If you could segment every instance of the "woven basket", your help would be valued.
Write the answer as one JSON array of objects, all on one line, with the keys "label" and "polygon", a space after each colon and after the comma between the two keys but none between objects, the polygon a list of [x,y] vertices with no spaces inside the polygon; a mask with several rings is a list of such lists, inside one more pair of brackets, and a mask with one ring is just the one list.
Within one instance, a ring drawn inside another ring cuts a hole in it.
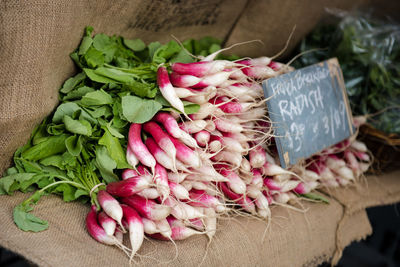
[{"label": "woven basket", "polygon": [[365,143],[372,153],[374,157],[374,161],[370,172],[377,174],[395,169],[400,167],[400,137],[395,134],[387,134],[375,128],[369,124],[366,124],[360,127],[360,139]]}]

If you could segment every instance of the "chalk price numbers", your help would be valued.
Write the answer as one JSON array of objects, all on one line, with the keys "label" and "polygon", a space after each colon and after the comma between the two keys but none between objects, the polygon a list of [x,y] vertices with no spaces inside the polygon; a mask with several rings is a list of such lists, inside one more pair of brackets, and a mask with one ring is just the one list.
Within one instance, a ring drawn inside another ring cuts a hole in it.
[{"label": "chalk price numbers", "polygon": [[317,152],[329,146],[339,142],[350,136],[353,131],[351,124],[351,115],[343,80],[339,65],[336,59],[332,59],[322,63],[314,65],[264,81],[263,85],[265,97],[271,98],[267,103],[270,117],[276,127],[275,138],[282,166],[286,167],[287,165],[296,163],[298,159],[308,157]]}]

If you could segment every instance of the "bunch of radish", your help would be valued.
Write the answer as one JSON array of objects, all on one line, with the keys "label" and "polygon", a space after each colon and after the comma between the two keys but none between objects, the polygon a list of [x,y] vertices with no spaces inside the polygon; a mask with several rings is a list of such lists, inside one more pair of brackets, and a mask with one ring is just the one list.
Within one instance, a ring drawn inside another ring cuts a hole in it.
[{"label": "bunch of radish", "polygon": [[[87,227],[89,232],[97,241],[110,245],[117,245],[132,257],[141,246],[145,234],[156,239],[167,240],[182,240],[194,235],[206,234],[211,240],[216,231],[217,217],[231,210],[232,203],[251,214],[264,218],[270,217],[270,205],[286,203],[300,194],[306,194],[321,185],[330,186],[344,185],[348,181],[352,181],[368,168],[369,159],[365,147],[361,142],[347,140],[311,159],[307,167],[296,167],[289,171],[282,168],[277,164],[272,153],[274,149],[270,141],[273,136],[273,130],[268,119],[261,81],[292,70],[287,66],[273,61],[266,57],[236,61],[215,60],[215,53],[197,63],[175,63],[170,66],[171,72],[164,66],[158,67],[157,78],[160,91],[165,99],[179,112],[159,112],[150,121],[143,124],[134,123],[130,125],[126,155],[127,161],[134,168],[123,171],[121,181],[108,184],[105,190],[99,191],[98,198],[102,211],[97,213],[95,206],[88,214]],[[189,115],[185,114],[183,100],[200,105],[199,111]],[[124,231],[129,231],[131,249],[123,247],[121,237]]]},{"label": "bunch of radish", "polygon": [[299,172],[303,179],[309,181],[313,181],[317,180],[322,186],[331,187],[345,186],[356,181],[358,177],[367,171],[371,164],[371,157],[365,144],[353,138],[349,138],[336,145],[325,150],[308,160],[305,168]]}]

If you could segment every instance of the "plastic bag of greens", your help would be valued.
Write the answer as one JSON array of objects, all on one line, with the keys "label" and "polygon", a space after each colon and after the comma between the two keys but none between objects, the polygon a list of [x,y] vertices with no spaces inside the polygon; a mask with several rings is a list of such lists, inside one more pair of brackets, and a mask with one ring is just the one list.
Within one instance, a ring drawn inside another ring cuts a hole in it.
[{"label": "plastic bag of greens", "polygon": [[387,133],[394,133],[400,136],[400,25],[393,22],[388,19],[384,21],[375,19],[369,14],[353,14],[335,10],[330,12],[335,15],[337,23],[321,25],[318,27],[301,42],[298,53],[317,48],[322,48],[314,52],[306,53],[295,62],[294,67],[302,67],[322,61],[331,57],[337,57],[341,65],[352,109],[354,115],[369,115],[369,122],[376,128]]}]

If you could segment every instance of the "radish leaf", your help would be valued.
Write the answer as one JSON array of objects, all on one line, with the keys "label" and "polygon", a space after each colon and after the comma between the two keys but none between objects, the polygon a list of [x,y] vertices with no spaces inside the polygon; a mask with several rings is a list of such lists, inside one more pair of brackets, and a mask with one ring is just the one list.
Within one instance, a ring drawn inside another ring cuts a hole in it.
[{"label": "radish leaf", "polygon": [[29,208],[19,205],[14,208],[13,213],[14,222],[21,230],[26,231],[38,232],[46,230],[48,227],[48,222],[41,219],[29,213],[27,213],[31,210],[30,206]]},{"label": "radish leaf", "polygon": [[150,120],[162,107],[162,106],[159,102],[152,100],[143,99],[135,96],[123,96],[122,99],[122,111],[123,115],[129,122],[136,123],[143,123]]}]

